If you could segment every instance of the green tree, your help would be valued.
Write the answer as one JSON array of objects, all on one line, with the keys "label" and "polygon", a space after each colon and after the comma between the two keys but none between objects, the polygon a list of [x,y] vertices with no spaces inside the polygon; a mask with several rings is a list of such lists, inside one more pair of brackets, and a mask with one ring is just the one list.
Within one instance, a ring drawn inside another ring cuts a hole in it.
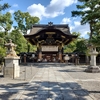
[{"label": "green tree", "polygon": [[34,47],[29,43],[27,41],[23,36],[21,32],[17,29],[13,30],[13,31],[9,33],[8,40],[9,38],[12,39],[13,43],[17,45],[16,50],[17,54],[21,53],[22,52],[33,52],[34,51]]},{"label": "green tree", "polygon": [[99,3],[100,5],[100,0],[77,0],[81,3],[83,3],[81,5],[77,5],[77,9],[79,10],[75,11],[72,11],[72,17],[75,17],[80,16],[81,18],[81,23],[82,25],[88,23],[89,23],[90,27],[90,40],[91,40],[93,35],[99,36],[98,35],[100,32],[99,26],[100,24],[100,7]]},{"label": "green tree", "polygon": [[78,32],[74,32],[71,34],[76,35],[79,37],[73,41],[72,42],[65,46],[64,47],[64,52],[66,53],[70,53],[74,51],[74,49],[75,51],[77,47],[76,46],[77,42],[80,38],[80,33],[79,32],[77,33]]},{"label": "green tree", "polygon": [[[13,23],[11,19],[12,17],[10,13],[8,12],[7,12],[4,14],[1,12],[9,8],[11,6],[7,3],[2,4],[4,5],[0,4],[0,29],[5,31],[5,35],[11,28],[12,24]],[[0,0],[1,1],[3,0]]]},{"label": "green tree", "polygon": [[11,14],[8,12],[5,14],[0,14],[0,26],[3,30],[4,29],[5,34],[6,36],[8,32],[11,28],[13,23],[11,18],[12,18]]},{"label": "green tree", "polygon": [[[9,8],[11,6],[7,3],[3,3],[5,4],[0,4],[0,65],[2,63],[4,58],[6,54],[6,51],[4,47],[5,37],[6,33],[8,33],[8,32],[11,28],[12,23],[11,18],[11,14],[7,12],[6,14],[2,14],[2,10],[3,11]],[[1,1],[3,0],[0,0]],[[3,30],[5,31],[2,31]]]},{"label": "green tree", "polygon": [[0,37],[0,47],[4,47],[4,38]]},{"label": "green tree", "polygon": [[[39,23],[39,18],[35,16],[34,17],[32,16],[27,12],[22,12],[19,10],[14,13],[14,18],[18,25],[19,26],[15,26],[15,28],[20,30],[23,34],[27,34],[27,31],[31,29],[33,24],[35,24]],[[31,46],[28,42],[27,45],[27,52],[29,52],[32,48],[32,44]]]},{"label": "green tree", "polygon": [[0,64],[4,63],[3,62],[3,60],[6,54],[6,52],[5,48],[0,47]]},{"label": "green tree", "polygon": [[[4,3],[2,6],[0,3],[0,12],[4,10],[9,8],[11,6],[7,3]],[[1,1],[3,0],[0,0]]]},{"label": "green tree", "polygon": [[23,36],[21,32],[17,29],[14,30],[13,29],[11,33],[10,31],[8,38],[12,39],[13,43],[17,45],[16,50],[17,54],[19,54],[21,52],[26,52],[27,50],[27,46],[26,42],[27,42],[25,38]]},{"label": "green tree", "polygon": [[87,40],[83,38],[82,38],[78,40],[77,40],[76,44],[76,48],[74,52],[79,52],[80,53],[87,54],[87,45],[86,45],[88,41],[89,40]]},{"label": "green tree", "polygon": [[76,39],[69,44],[64,47],[64,52],[69,53],[75,52],[87,54],[88,53],[87,48],[87,46],[88,40],[83,38],[82,36],[81,38],[81,34],[79,32],[77,33],[78,32],[74,32],[71,34],[79,36],[76,38],[78,39]]},{"label": "green tree", "polygon": [[99,53],[100,53],[100,40],[99,42],[100,38],[100,34],[97,36],[93,36],[91,40],[92,43],[96,46],[98,47],[96,48]]},{"label": "green tree", "polygon": [[18,25],[17,28],[20,29],[23,34],[27,34],[27,31],[31,29],[32,25],[38,23],[39,22],[39,18],[37,17],[33,17],[27,12],[22,12],[19,10],[14,13],[14,18]]}]

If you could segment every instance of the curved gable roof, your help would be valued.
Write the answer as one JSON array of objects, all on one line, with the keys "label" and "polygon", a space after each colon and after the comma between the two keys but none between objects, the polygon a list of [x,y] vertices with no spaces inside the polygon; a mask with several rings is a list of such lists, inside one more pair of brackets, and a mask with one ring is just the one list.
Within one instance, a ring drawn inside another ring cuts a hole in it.
[{"label": "curved gable roof", "polygon": [[27,34],[23,36],[31,43],[34,44],[36,44],[38,41],[45,40],[47,39],[49,35],[47,33],[51,34],[52,35],[52,39],[56,40],[54,41],[58,40],[62,42],[64,42],[64,44],[67,44],[74,39],[78,37],[76,35],[72,35],[70,32],[68,25],[67,24],[65,25],[50,25],[52,26],[46,25],[34,25],[30,32],[30,34]]}]

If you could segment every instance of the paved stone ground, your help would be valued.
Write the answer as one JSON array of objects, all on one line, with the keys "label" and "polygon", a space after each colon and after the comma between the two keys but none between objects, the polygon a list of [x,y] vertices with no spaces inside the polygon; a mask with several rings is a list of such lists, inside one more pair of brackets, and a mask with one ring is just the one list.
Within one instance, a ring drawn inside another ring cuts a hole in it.
[{"label": "paved stone ground", "polygon": [[16,79],[12,79],[0,77],[0,100],[39,100],[100,100],[100,73],[88,73],[84,72],[84,68],[85,70],[86,66],[79,66],[63,64],[58,64],[48,63],[44,64],[39,63],[39,64],[30,65],[26,66],[21,66],[21,77],[20,77]]}]

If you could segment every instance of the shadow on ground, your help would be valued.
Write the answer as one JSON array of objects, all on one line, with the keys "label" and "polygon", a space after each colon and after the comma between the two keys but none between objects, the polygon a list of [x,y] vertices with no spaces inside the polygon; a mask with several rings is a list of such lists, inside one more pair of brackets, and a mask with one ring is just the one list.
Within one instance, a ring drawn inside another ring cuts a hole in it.
[{"label": "shadow on ground", "polygon": [[24,92],[23,97],[27,97],[23,99],[28,99],[28,97],[29,97],[34,100],[34,99],[39,100],[47,100],[47,98],[51,98],[53,100],[87,100],[86,96],[89,96],[89,94],[87,90],[81,88],[81,86],[76,83],[72,82],[60,83],[62,82],[50,82],[46,81],[40,82],[35,81],[31,82],[31,86],[30,84],[26,92]]},{"label": "shadow on ground", "polygon": [[0,100],[10,100],[14,99],[13,96],[17,94],[21,89],[20,87],[22,87],[26,85],[27,83],[28,82],[24,82],[22,83],[16,83],[12,84],[14,83],[4,84],[0,84]]},{"label": "shadow on ground", "polygon": [[3,100],[14,99],[17,94],[20,90],[21,89],[17,90],[19,89],[13,89],[16,88],[24,86],[26,88],[24,88],[25,90],[23,94],[22,93],[22,97],[21,100],[26,99],[24,100],[28,100],[30,97],[32,100],[36,99],[41,100],[47,100],[47,98],[51,98],[53,100],[90,100],[85,97],[89,96],[89,93],[90,92],[96,92],[94,91],[90,91],[88,92],[86,89],[82,89],[80,85],[74,82],[68,82],[64,83],[60,82],[53,82],[45,81],[41,82],[35,81],[33,81],[28,84],[26,83],[20,83],[14,84],[10,83],[6,85],[0,85],[1,89],[3,88],[4,89],[5,87],[6,91],[7,92],[2,92],[0,95],[0,100]]},{"label": "shadow on ground", "polygon": [[6,100],[11,99],[9,98],[15,99],[14,95],[18,93],[17,89],[16,91],[11,91],[9,90],[11,89],[13,90],[13,88],[24,86],[26,87],[26,89],[22,95],[22,96],[21,100],[23,99],[27,100],[27,99],[31,98],[31,100],[36,100],[34,99],[43,100],[47,100],[47,98],[51,98],[53,100],[89,100],[85,97],[88,96],[89,96],[89,92],[93,92],[95,91],[90,91],[88,92],[87,90],[81,88],[81,86],[74,82],[68,82],[64,83],[58,82],[52,82],[46,81],[40,82],[36,81],[32,81],[32,82],[28,84],[26,83],[22,83],[12,84],[10,83],[6,85],[0,85],[0,87],[4,89],[5,88],[7,92],[2,92],[2,94],[0,94],[0,98],[1,98],[0,100]]},{"label": "shadow on ground", "polygon": [[67,70],[59,70],[57,71],[64,72],[84,72],[84,70],[73,69],[69,69]]}]

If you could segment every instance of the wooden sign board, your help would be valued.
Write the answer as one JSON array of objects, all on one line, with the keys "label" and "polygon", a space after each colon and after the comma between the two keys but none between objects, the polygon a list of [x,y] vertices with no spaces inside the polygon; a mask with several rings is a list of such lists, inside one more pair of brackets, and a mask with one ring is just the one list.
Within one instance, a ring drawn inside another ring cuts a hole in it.
[{"label": "wooden sign board", "polygon": [[46,32],[46,34],[55,34],[55,32]]},{"label": "wooden sign board", "polygon": [[42,51],[49,51],[47,52],[52,51],[58,51],[58,46],[42,46]]}]

